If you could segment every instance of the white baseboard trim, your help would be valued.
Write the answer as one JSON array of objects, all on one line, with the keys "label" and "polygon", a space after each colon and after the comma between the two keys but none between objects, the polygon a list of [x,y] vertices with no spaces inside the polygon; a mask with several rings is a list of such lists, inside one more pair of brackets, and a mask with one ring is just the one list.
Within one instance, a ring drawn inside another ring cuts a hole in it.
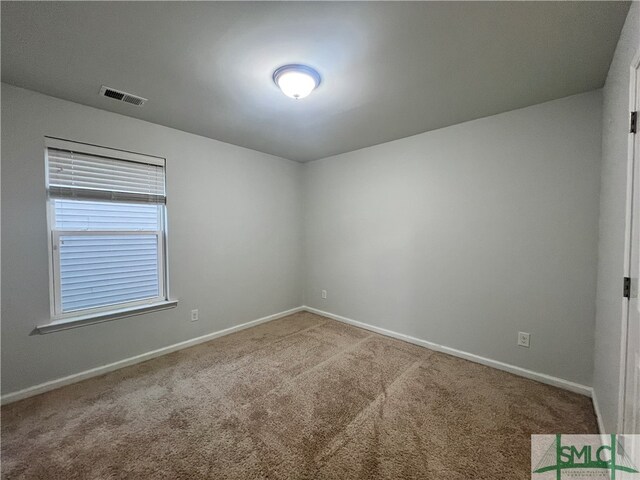
[{"label": "white baseboard trim", "polygon": [[0,404],[4,405],[10,403],[113,371],[202,343],[226,335],[299,312],[304,310],[348,324],[384,335],[491,367],[587,396],[592,398],[600,432],[604,432],[602,420],[596,395],[591,387],[501,362],[396,332],[307,306],[301,306],[198,337],[181,342],[115,362],[6,394],[0,397]]},{"label": "white baseboard trim", "polygon": [[464,359],[501,370],[546,384],[554,386],[580,394],[591,397],[593,392],[591,387],[549,375],[537,372],[520,367],[459,350],[382,328],[320,310],[309,306],[303,306],[304,310],[348,324],[401,340]]},{"label": "white baseboard trim", "polygon": [[191,339],[148,352],[105,365],[57,379],[49,381],[1,396],[0,403],[3,405],[33,396],[90,378],[97,376],[128,366],[143,362],[154,358],[199,344],[226,335],[273,320],[287,316],[304,310],[304,307],[297,307],[288,310],[264,317],[222,330]]},{"label": "white baseboard trim", "polygon": [[601,434],[605,434],[605,430],[597,398],[596,394],[594,389],[592,389],[591,396],[597,421],[598,425],[599,433]]}]

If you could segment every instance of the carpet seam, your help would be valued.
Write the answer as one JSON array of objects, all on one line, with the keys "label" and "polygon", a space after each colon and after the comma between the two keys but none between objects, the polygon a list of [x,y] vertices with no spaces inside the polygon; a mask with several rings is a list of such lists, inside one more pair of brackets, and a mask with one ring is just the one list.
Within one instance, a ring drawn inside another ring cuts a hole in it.
[{"label": "carpet seam", "polygon": [[[362,423],[364,414],[370,410],[378,401],[382,396],[388,396],[388,392],[399,382],[409,375],[410,372],[418,368],[424,361],[423,359],[419,359],[410,364],[407,368],[390,383],[387,388],[373,398],[365,407],[361,409],[351,422],[345,425],[344,429],[342,429],[340,433],[345,432],[352,426],[357,426]],[[321,453],[316,459],[316,461],[322,461],[336,453],[347,444],[351,437],[347,435],[347,438],[337,446],[331,447],[327,453]]]},{"label": "carpet seam", "polygon": [[[326,321],[289,334],[267,343],[267,345],[257,348],[248,353],[242,355],[237,357],[236,361],[240,361],[250,356],[253,356],[256,352],[260,352],[281,342],[285,339],[297,334],[305,332],[321,326],[327,323],[332,320],[327,319]],[[223,379],[229,375],[237,373],[241,369],[246,367],[246,365],[242,365],[237,367],[222,374]],[[209,341],[212,342],[216,341],[218,339],[213,339]],[[210,342],[206,342],[202,345],[205,345]],[[279,319],[275,319],[274,321]]]},{"label": "carpet seam", "polygon": [[[354,350],[363,343],[373,337],[382,337],[380,335],[370,331],[367,336],[330,356],[321,362],[290,379],[282,380],[284,382],[260,396],[247,403],[240,406],[239,409],[245,409],[253,403],[263,399],[269,395],[282,388],[295,387],[295,381],[324,364],[333,360],[341,355]],[[418,359],[413,362],[395,378],[383,392],[377,395],[363,408],[355,415],[354,419],[339,432],[344,432],[349,426],[353,424],[356,418],[360,417],[362,413],[368,410],[378,399],[382,395],[395,385],[399,381],[408,374],[410,370],[418,367],[425,359]],[[280,444],[280,447],[289,450],[288,446]],[[266,441],[259,437],[258,438],[261,442],[266,445]],[[326,456],[322,456],[321,459],[326,458]],[[279,466],[282,462],[278,462]]]},{"label": "carpet seam", "polygon": [[294,381],[311,372],[320,366],[332,360],[337,357],[354,349],[366,340],[373,336],[375,334],[371,334],[358,341],[338,351],[312,367],[307,369],[295,376],[289,379],[283,379],[282,383],[249,402],[241,405],[239,408],[244,408],[254,402],[264,398],[280,388],[287,386],[294,386]]},{"label": "carpet seam", "polygon": [[[218,396],[213,399],[216,403],[217,407],[229,414],[236,415],[236,416],[241,415],[242,410],[241,409],[255,401],[260,400],[275,390],[285,385],[290,381],[286,378],[283,382],[262,395],[253,399],[249,402],[235,406],[237,407],[228,406],[225,402],[221,401],[225,396],[225,395]],[[238,361],[256,353],[264,350],[292,336],[315,329],[334,321],[330,319],[325,319],[325,321],[298,331],[286,335],[274,341],[263,347],[257,349],[238,358]],[[241,365],[222,374],[220,378],[227,378],[230,376],[237,375],[237,372],[248,366],[246,365]],[[290,380],[297,379],[300,375],[304,375],[308,370],[305,371],[294,377]],[[339,350],[334,356],[342,352]],[[212,342],[217,339],[213,339]],[[327,360],[331,358],[330,356]]]}]

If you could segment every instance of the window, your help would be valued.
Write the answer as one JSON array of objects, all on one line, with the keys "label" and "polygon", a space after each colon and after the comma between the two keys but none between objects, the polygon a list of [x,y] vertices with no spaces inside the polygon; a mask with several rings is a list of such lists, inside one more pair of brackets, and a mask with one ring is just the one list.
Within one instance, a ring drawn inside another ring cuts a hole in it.
[{"label": "window", "polygon": [[51,244],[51,280],[52,314],[54,320],[95,315],[158,304],[167,301],[165,230],[166,218],[165,159],[53,139],[47,139],[46,157],[49,225]]}]

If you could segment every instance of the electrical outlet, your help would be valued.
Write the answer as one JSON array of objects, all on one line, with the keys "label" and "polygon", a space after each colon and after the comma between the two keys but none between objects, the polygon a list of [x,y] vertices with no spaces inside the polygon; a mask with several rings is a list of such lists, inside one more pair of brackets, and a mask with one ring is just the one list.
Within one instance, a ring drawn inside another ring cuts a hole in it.
[{"label": "electrical outlet", "polygon": [[321,294],[322,299],[327,299],[327,291],[322,289]]},{"label": "electrical outlet", "polygon": [[525,332],[519,332],[518,334],[518,338],[517,345],[520,346],[528,348],[530,347],[530,334]]},{"label": "electrical outlet", "polygon": [[194,322],[199,320],[199,313],[198,309],[193,309],[195,310],[191,310],[191,322]]}]

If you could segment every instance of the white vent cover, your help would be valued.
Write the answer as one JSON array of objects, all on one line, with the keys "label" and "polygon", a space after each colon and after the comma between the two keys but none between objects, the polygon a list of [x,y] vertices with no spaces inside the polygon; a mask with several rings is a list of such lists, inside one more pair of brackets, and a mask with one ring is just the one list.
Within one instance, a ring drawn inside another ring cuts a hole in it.
[{"label": "white vent cover", "polygon": [[148,99],[138,96],[122,91],[109,87],[103,85],[100,91],[100,95],[116,100],[121,101],[137,106],[143,106]]}]

